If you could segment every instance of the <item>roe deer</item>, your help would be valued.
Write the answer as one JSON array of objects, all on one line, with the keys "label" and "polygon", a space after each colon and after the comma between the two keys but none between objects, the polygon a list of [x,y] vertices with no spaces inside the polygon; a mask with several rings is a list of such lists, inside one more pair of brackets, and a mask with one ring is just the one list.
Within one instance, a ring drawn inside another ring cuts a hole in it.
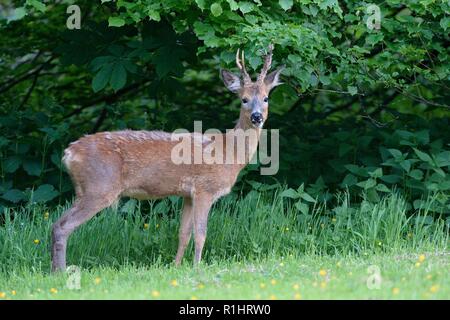
[{"label": "roe deer", "polygon": [[[214,201],[229,192],[245,163],[219,164],[175,164],[171,157],[171,151],[177,143],[169,133],[158,131],[139,131],[126,130],[113,132],[102,132],[85,136],[74,142],[65,150],[63,161],[75,187],[76,197],[72,207],[52,226],[52,271],[65,270],[66,264],[66,248],[68,237],[75,229],[122,196],[127,196],[142,199],[158,198],[173,195],[178,195],[184,197],[184,204],[179,232],[179,245],[175,260],[176,265],[180,264],[193,231],[195,246],[194,264],[200,262],[206,235],[208,213]],[[227,88],[238,95],[241,100],[240,118],[232,131],[252,129],[256,131],[254,143],[245,141],[247,163],[256,151],[262,127],[268,115],[268,96],[271,89],[280,84],[279,79],[282,67],[267,75],[271,65],[273,45],[270,45],[261,72],[254,83],[245,69],[244,52],[240,58],[238,49],[235,62],[240,70],[240,77],[226,70],[221,70],[221,76]],[[213,141],[200,133],[195,139],[201,143]]]}]

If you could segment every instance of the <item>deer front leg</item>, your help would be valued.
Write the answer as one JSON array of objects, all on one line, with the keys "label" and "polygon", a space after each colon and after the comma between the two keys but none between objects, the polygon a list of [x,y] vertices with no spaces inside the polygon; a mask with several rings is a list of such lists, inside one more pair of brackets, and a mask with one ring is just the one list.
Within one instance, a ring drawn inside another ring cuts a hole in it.
[{"label": "deer front leg", "polygon": [[204,243],[206,238],[207,226],[207,222],[209,211],[212,205],[213,200],[211,196],[207,195],[197,195],[194,199],[194,231],[195,247],[195,251],[194,264],[198,264],[201,260]]},{"label": "deer front leg", "polygon": [[179,244],[177,254],[175,260],[175,265],[178,266],[181,262],[184,255],[185,250],[190,240],[193,228],[193,207],[191,198],[185,198],[184,201],[183,213],[182,214],[179,233]]}]

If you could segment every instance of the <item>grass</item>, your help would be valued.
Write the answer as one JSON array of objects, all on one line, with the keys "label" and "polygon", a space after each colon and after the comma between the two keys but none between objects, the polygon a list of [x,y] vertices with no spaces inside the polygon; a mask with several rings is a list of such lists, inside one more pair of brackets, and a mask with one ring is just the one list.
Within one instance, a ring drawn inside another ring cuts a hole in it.
[{"label": "grass", "polygon": [[[60,274],[56,276],[30,271],[11,274],[6,280],[3,274],[0,281],[5,298],[20,299],[337,299],[448,299],[450,295],[450,279],[448,275],[448,256],[427,253],[423,261],[417,266],[420,255],[377,255],[365,257],[348,257],[342,258],[313,256],[274,258],[256,262],[226,262],[214,263],[196,268],[186,264],[179,268],[159,264],[140,267],[128,265],[117,268],[100,267],[82,271],[79,290],[69,289],[67,285],[69,276]],[[378,289],[369,277],[378,266],[382,278]]]},{"label": "grass", "polygon": [[[353,205],[344,194],[335,207],[316,206],[310,215],[300,214],[290,201],[279,196],[281,189],[265,193],[251,192],[239,200],[233,195],[225,197],[216,204],[211,212],[203,265],[197,268],[192,268],[193,244],[187,250],[184,264],[178,269],[171,264],[177,248],[177,234],[181,199],[172,197],[160,202],[138,202],[130,200],[117,207],[107,209],[77,230],[69,239],[68,264],[81,267],[81,290],[71,290],[65,285],[72,274],[50,275],[50,226],[68,206],[60,206],[51,210],[37,205],[30,205],[15,210],[7,209],[0,218],[0,298],[27,299],[59,298],[64,299],[279,299],[345,299],[349,298],[362,299],[449,299],[450,295],[448,228],[442,219],[431,219],[430,213],[423,209],[412,216],[407,215],[407,205],[399,195],[394,194],[386,197],[376,204],[365,202]],[[380,289],[369,289],[377,269],[381,274]]]}]

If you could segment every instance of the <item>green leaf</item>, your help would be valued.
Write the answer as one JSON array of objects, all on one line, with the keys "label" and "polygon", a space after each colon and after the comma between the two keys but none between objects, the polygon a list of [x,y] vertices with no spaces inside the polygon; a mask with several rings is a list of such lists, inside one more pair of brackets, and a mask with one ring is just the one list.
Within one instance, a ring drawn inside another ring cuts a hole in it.
[{"label": "green leaf", "polygon": [[349,152],[353,149],[353,146],[349,144],[345,143],[341,143],[340,145],[339,143],[339,149],[338,154],[339,152],[339,157],[341,157],[343,156]]},{"label": "green leaf", "polygon": [[11,189],[2,195],[1,198],[14,203],[17,203],[21,201],[26,199],[26,198],[23,192],[17,189]]},{"label": "green leaf", "polygon": [[108,64],[103,66],[93,79],[92,83],[92,87],[94,92],[97,92],[103,89],[106,85],[110,79],[112,71],[112,64]]},{"label": "green leaf", "polygon": [[358,91],[357,87],[353,86],[348,86],[347,89],[348,91],[352,96],[357,94],[358,92]]},{"label": "green leaf", "polygon": [[445,31],[450,28],[450,17],[446,16],[448,17],[443,17],[440,21],[440,25],[444,30]]},{"label": "green leaf", "polygon": [[19,167],[22,163],[22,159],[20,157],[16,156],[12,156],[8,158],[3,162],[3,168],[5,172],[10,173],[14,173]]},{"label": "green leaf", "polygon": [[393,148],[387,150],[392,154],[392,156],[396,159],[400,159],[402,156],[402,152],[396,149],[391,149]]},{"label": "green leaf", "polygon": [[409,160],[404,160],[400,162],[400,166],[407,172],[409,172],[411,167],[411,161]]},{"label": "green leaf", "polygon": [[46,5],[43,3],[39,1],[35,0],[27,0],[26,3],[26,5],[28,5],[43,13],[46,11]]},{"label": "green leaf", "polygon": [[195,0],[196,3],[199,8],[203,11],[206,7],[205,0]]},{"label": "green leaf", "polygon": [[362,181],[356,184],[358,186],[367,190],[375,186],[376,184],[376,180],[371,178],[364,181]]},{"label": "green leaf", "polygon": [[343,166],[352,173],[359,176],[365,177],[369,176],[368,175],[367,169],[360,167],[356,165],[350,164]]},{"label": "green leaf", "polygon": [[223,12],[221,5],[218,3],[213,3],[210,8],[212,14],[216,17],[220,16]]},{"label": "green leaf", "polygon": [[279,4],[283,10],[287,11],[288,10],[292,8],[293,4],[293,0],[279,0]]},{"label": "green leaf", "polygon": [[376,168],[378,169],[373,170],[375,171],[369,172],[369,175],[373,178],[380,178],[383,174],[383,172],[381,168]]},{"label": "green leaf", "polygon": [[286,190],[285,190],[281,193],[281,197],[284,197],[291,198],[295,199],[300,197],[299,193],[297,193],[294,189],[290,188]]},{"label": "green leaf", "polygon": [[352,174],[347,174],[344,179],[342,183],[341,184],[342,187],[349,187],[355,185],[358,181],[358,179]]},{"label": "green leaf", "polygon": [[234,11],[238,10],[239,8],[239,7],[238,3],[234,0],[227,0],[227,1],[229,4],[231,10]]},{"label": "green leaf", "polygon": [[240,11],[244,14],[246,14],[252,11],[253,11],[254,7],[253,3],[251,3],[247,1],[241,1],[243,2],[239,2],[239,7]]},{"label": "green leaf", "polygon": [[34,176],[40,176],[42,170],[41,169],[42,165],[40,161],[34,160],[25,160],[23,163],[23,167],[24,169],[29,175]]},{"label": "green leaf", "polygon": [[108,21],[108,25],[111,27],[121,27],[125,25],[125,20],[123,18],[117,17],[109,17]]},{"label": "green leaf", "polygon": [[158,11],[154,10],[149,10],[147,13],[151,21],[152,20],[159,22],[161,19],[160,13]]},{"label": "green leaf", "polygon": [[53,199],[59,195],[59,192],[55,190],[53,186],[48,184],[45,184],[40,186],[32,193],[32,197],[31,202],[47,202]]},{"label": "green leaf", "polygon": [[423,172],[422,171],[418,169],[415,169],[408,173],[409,176],[417,180],[422,180],[423,176]]},{"label": "green leaf", "polygon": [[385,185],[381,183],[380,183],[376,185],[375,189],[378,191],[382,192],[386,192],[388,193],[392,191]]},{"label": "green leaf", "polygon": [[390,184],[394,184],[400,182],[401,180],[401,176],[397,175],[385,175],[379,178],[385,182]]},{"label": "green leaf", "polygon": [[127,74],[125,69],[122,63],[116,63],[113,69],[111,74],[110,83],[115,92],[116,91],[117,91],[125,86],[127,78]]},{"label": "green leaf", "polygon": [[368,190],[367,193],[367,198],[370,202],[375,203],[379,202],[380,200],[380,198],[377,192],[373,187],[372,189]]},{"label": "green leaf", "polygon": [[365,38],[367,44],[372,46],[372,47],[379,42],[380,42],[384,39],[384,35],[380,32],[375,32],[377,33],[373,33],[367,36],[366,39]]},{"label": "green leaf", "polygon": [[27,12],[25,8],[23,7],[20,7],[16,8],[11,16],[9,17],[8,18],[7,22],[15,21],[20,20],[27,15]]},{"label": "green leaf", "polygon": [[430,164],[433,164],[432,158],[426,153],[421,151],[416,148],[413,148],[415,152],[419,159]]},{"label": "green leaf", "polygon": [[314,203],[316,202],[316,200],[310,196],[310,195],[305,192],[301,194],[300,197],[306,201]]},{"label": "green leaf", "polygon": [[295,207],[301,212],[304,214],[308,214],[309,210],[309,206],[306,204],[299,201],[300,202],[295,203]]}]

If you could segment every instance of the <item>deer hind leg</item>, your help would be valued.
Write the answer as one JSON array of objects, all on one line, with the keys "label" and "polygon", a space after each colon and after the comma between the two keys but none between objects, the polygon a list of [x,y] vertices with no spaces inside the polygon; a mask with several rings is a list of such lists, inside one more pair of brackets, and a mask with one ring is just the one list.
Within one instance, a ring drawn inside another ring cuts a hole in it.
[{"label": "deer hind leg", "polygon": [[175,265],[178,266],[181,262],[184,255],[185,250],[190,240],[193,228],[193,204],[191,198],[185,198],[184,201],[183,213],[182,214],[179,233],[179,244],[175,260]]},{"label": "deer hind leg", "polygon": [[197,195],[194,199],[194,216],[193,214],[194,222],[194,231],[195,249],[194,264],[198,264],[201,260],[202,254],[203,249],[206,238],[207,228],[207,221],[209,212],[213,202],[213,198],[209,195]]},{"label": "deer hind leg", "polygon": [[95,197],[87,196],[78,197],[72,207],[66,211],[62,217],[53,224],[52,231],[52,271],[65,271],[66,267],[66,251],[68,236],[78,227],[93,217],[96,213],[109,206],[117,199],[118,194],[102,196],[97,194]]}]

